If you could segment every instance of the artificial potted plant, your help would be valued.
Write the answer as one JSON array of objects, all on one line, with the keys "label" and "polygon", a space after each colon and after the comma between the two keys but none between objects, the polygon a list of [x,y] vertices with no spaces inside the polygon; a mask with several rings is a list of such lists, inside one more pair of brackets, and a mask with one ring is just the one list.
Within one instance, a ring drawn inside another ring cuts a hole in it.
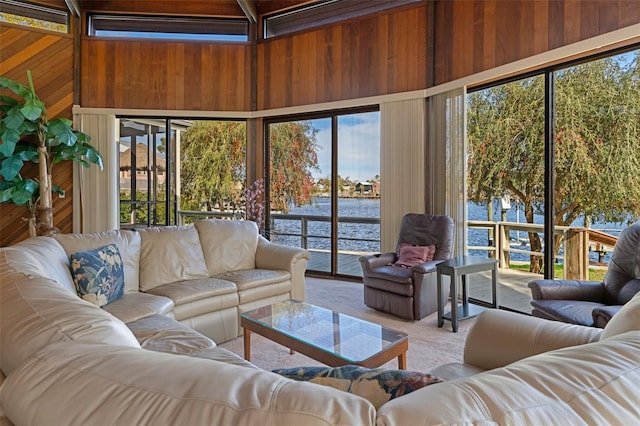
[{"label": "artificial potted plant", "polygon": [[[72,122],[65,118],[48,119],[45,106],[35,93],[31,72],[27,71],[29,87],[4,77],[0,77],[0,90],[13,92],[18,97],[12,96],[0,95],[0,179],[0,203],[9,202],[18,205],[23,205],[28,209],[29,235],[51,235],[57,231],[53,223],[52,193],[64,194],[63,190],[52,183],[52,169],[55,164],[67,160],[75,161],[88,168],[91,163],[98,165],[102,170],[102,155],[89,143],[90,135],[72,129]],[[21,172],[27,162],[38,163],[38,179],[24,178]]]}]

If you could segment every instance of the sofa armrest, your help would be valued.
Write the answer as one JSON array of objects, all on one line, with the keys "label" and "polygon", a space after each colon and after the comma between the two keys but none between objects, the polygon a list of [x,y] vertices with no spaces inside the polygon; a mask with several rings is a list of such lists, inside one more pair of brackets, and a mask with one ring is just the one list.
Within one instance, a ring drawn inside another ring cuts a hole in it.
[{"label": "sofa armrest", "polygon": [[623,305],[612,305],[608,306],[604,306],[593,309],[592,314],[595,326],[599,328],[604,328],[614,315],[619,312]]},{"label": "sofa armrest", "polygon": [[533,300],[574,300],[598,302],[604,301],[605,297],[605,289],[603,283],[596,281],[570,280],[537,279],[529,282],[528,286],[531,290]]},{"label": "sofa armrest", "polygon": [[305,300],[305,283],[304,278],[310,256],[307,250],[300,248],[273,243],[261,236],[259,238],[255,260],[256,268],[261,269],[283,270],[288,271],[291,275],[292,286],[291,293],[291,298],[303,301]]},{"label": "sofa armrest", "polygon": [[396,256],[394,252],[390,252],[386,253],[381,253],[369,255],[364,255],[359,257],[359,260],[364,273],[378,267],[384,266],[394,262],[396,258],[394,257]]},{"label": "sofa armrest", "polygon": [[506,311],[491,309],[480,314],[470,329],[466,338],[463,358],[465,363],[487,370],[504,366],[521,359],[541,353],[560,348],[584,344],[597,341],[602,330],[596,328],[558,322]]}]

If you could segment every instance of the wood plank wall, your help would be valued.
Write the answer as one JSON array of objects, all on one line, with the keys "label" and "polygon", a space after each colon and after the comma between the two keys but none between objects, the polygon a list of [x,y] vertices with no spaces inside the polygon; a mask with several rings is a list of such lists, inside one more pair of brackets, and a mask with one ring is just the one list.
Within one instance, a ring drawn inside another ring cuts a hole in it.
[{"label": "wood plank wall", "polygon": [[[32,30],[9,24],[0,24],[0,75],[27,84],[26,70],[31,70],[37,95],[45,103],[49,118],[64,117],[72,119],[73,89],[73,37],[66,34],[59,34],[47,31]],[[67,195],[63,200],[54,195],[54,224],[64,232],[72,232],[72,168],[70,163],[60,163],[53,169],[53,182],[65,190]],[[22,218],[28,215],[26,208],[2,202],[0,206],[0,246],[6,246],[22,240],[28,237],[28,228]],[[27,167],[23,176],[35,178],[38,172],[36,167]]]},{"label": "wood plank wall", "polygon": [[329,26],[287,37],[264,40],[258,44],[257,61],[257,108],[261,110],[357,98],[422,89],[426,87],[427,41],[427,6],[425,2],[415,6]]},{"label": "wood plank wall", "polygon": [[434,54],[435,84],[440,84],[489,69],[628,26],[640,22],[640,0],[552,0],[542,1],[520,0],[456,0],[452,1],[436,1],[435,6],[435,50]]},{"label": "wood plank wall", "polygon": [[81,106],[86,107],[129,108],[145,109],[246,111],[250,109],[251,65],[251,48],[249,43],[235,44],[130,40],[109,40],[84,37],[81,43]]}]

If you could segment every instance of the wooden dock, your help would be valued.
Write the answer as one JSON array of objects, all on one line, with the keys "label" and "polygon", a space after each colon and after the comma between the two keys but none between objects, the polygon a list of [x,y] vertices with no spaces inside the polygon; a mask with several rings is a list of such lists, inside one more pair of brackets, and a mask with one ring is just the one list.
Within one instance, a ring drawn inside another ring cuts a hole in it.
[{"label": "wooden dock", "polygon": [[[504,308],[527,313],[531,313],[531,292],[527,285],[530,280],[542,278],[542,275],[508,269],[500,268],[498,279],[498,289],[499,305]],[[487,303],[491,303],[491,277],[489,272],[483,272],[469,275],[467,279],[470,297]],[[337,273],[341,275],[362,279],[362,270],[358,259],[361,254],[357,253],[339,253]],[[330,272],[330,257],[329,252],[310,250],[311,256],[307,269],[309,273],[318,272]]]}]

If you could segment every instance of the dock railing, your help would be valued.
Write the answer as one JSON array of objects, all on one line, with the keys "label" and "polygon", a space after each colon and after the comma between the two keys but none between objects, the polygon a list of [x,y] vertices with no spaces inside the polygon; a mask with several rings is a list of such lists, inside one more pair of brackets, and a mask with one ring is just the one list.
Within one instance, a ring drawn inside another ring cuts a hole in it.
[{"label": "dock railing", "polygon": [[[598,252],[600,262],[594,262],[602,266],[607,266],[602,261],[603,255],[613,249],[617,240],[616,236],[595,229],[555,226],[554,234],[561,237],[561,246],[555,259],[564,264],[563,278],[584,280],[589,279],[589,266],[595,264],[590,259],[590,252]],[[486,245],[469,245],[467,250],[486,252],[488,257],[499,259],[499,268],[510,269],[512,254],[520,254],[528,256],[544,256],[543,252],[531,250],[528,242],[528,233],[538,233],[543,241],[544,225],[518,222],[469,220],[467,224],[469,230],[483,230],[487,232]],[[331,236],[327,233],[313,233],[308,225],[313,222],[330,223],[330,216],[289,214],[272,214],[270,230],[272,238],[288,237],[298,241],[300,247],[307,249],[319,248],[309,246],[309,240],[326,241],[328,247]],[[178,211],[178,223],[183,225],[197,218],[213,218],[232,219],[236,216],[231,212]],[[378,249],[369,249],[372,253],[379,252],[380,243],[379,238],[371,238],[372,233],[365,232],[358,235],[338,235],[338,240],[353,244],[362,243],[362,246],[375,247]],[[340,217],[337,223],[345,223],[367,225],[380,225],[380,218],[350,217]],[[298,222],[298,226],[287,227],[288,231],[278,230],[275,226],[275,220]],[[525,234],[527,238],[520,238],[520,233]]]}]

